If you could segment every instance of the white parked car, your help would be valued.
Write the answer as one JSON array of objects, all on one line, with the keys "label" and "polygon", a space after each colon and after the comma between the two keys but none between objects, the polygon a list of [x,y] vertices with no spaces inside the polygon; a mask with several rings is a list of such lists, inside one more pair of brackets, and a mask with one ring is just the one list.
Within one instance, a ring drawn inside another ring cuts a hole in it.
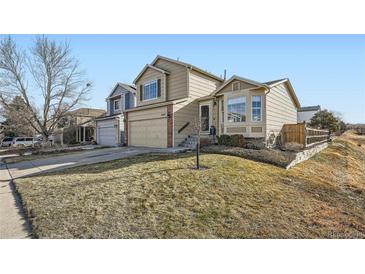
[{"label": "white parked car", "polygon": [[24,147],[31,147],[40,145],[40,141],[38,139],[31,137],[16,137],[12,142],[12,146],[15,147],[19,148]]},{"label": "white parked car", "polygon": [[1,143],[1,147],[10,147],[12,144],[12,140],[13,142],[14,137],[7,137],[3,138],[3,139]]}]

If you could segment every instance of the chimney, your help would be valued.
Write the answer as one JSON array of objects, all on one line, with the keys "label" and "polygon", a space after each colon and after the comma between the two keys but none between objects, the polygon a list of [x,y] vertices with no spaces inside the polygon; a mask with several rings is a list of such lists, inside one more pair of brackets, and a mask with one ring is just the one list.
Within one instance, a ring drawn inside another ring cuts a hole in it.
[{"label": "chimney", "polygon": [[226,78],[226,69],[224,69],[224,78],[223,78],[225,82]]}]

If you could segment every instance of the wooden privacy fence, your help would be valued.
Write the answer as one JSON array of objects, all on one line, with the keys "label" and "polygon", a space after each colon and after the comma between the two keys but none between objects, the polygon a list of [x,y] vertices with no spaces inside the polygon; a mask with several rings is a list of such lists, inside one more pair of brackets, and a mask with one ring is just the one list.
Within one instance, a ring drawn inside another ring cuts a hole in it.
[{"label": "wooden privacy fence", "polygon": [[282,131],[282,144],[284,145],[290,143],[295,143],[300,144],[304,148],[310,147],[315,145],[329,140],[330,136],[329,130],[323,130],[306,127],[306,123],[299,123],[297,124],[284,124]]}]

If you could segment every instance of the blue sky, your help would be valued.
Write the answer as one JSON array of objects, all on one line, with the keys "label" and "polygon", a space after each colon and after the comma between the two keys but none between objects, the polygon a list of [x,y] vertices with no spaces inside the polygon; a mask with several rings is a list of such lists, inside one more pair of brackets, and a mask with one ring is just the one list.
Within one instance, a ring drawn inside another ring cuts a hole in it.
[{"label": "blue sky", "polygon": [[[117,81],[131,83],[146,63],[150,63],[158,54],[190,63],[219,76],[227,69],[227,77],[235,74],[258,81],[268,81],[288,77],[291,81],[302,106],[319,104],[324,108],[340,112],[347,122],[365,122],[365,35],[50,35],[51,38],[60,41],[66,40],[70,42],[74,55],[81,61],[81,67],[85,69],[89,79],[95,84],[91,96],[91,100],[87,102],[87,106],[101,108],[106,108],[105,98]],[[30,35],[13,35],[14,40],[23,48],[30,46],[35,36]]]}]

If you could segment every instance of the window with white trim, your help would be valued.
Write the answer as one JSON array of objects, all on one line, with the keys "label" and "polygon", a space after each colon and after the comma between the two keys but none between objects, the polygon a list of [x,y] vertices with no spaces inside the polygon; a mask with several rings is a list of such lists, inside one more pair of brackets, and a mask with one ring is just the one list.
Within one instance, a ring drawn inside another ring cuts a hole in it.
[{"label": "window with white trim", "polygon": [[222,100],[221,103],[221,122],[224,123],[224,100]]},{"label": "window with white trim", "polygon": [[227,118],[228,122],[245,122],[246,120],[246,97],[244,96],[238,96],[240,97],[235,97],[227,99]]},{"label": "window with white trim", "polygon": [[114,103],[114,109],[115,111],[120,109],[120,100],[115,100]]},{"label": "window with white trim", "polygon": [[252,98],[252,121],[257,121],[255,122],[261,121],[262,105],[262,96],[258,95],[253,95]]},{"label": "window with white trim", "polygon": [[154,80],[148,83],[143,85],[143,100],[149,100],[154,99],[158,97],[157,90],[157,82],[158,81]]}]

